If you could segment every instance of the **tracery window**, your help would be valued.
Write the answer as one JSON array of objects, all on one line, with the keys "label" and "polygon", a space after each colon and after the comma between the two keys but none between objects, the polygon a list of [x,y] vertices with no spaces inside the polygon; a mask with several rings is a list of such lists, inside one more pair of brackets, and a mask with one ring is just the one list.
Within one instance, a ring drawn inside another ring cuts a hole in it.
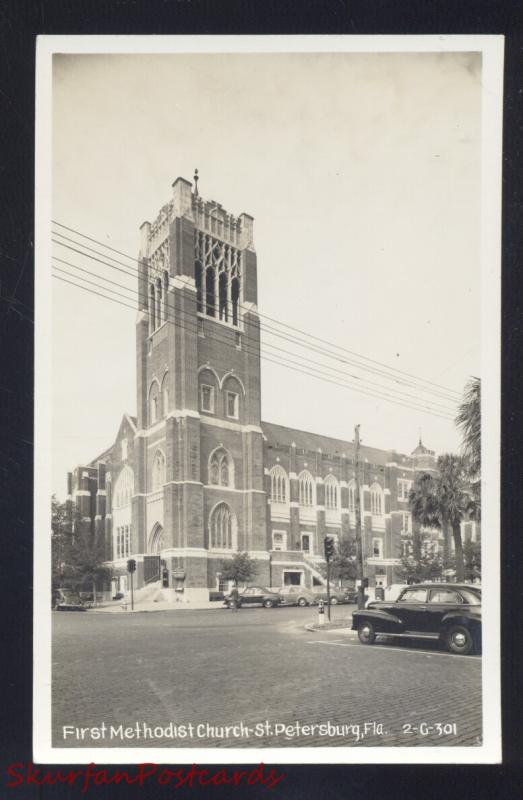
[{"label": "tracery window", "polygon": [[231,458],[227,451],[223,448],[219,448],[211,454],[209,461],[209,484],[214,485],[230,487],[234,487],[234,466]]},{"label": "tracery window", "polygon": [[270,471],[271,485],[271,501],[274,503],[287,503],[288,499],[288,477],[286,471],[279,465],[274,466]]},{"label": "tracery window", "polygon": [[370,490],[371,512],[373,515],[380,516],[383,514],[383,489],[378,483],[374,483],[371,487]]},{"label": "tracery window", "polygon": [[327,509],[334,510],[338,508],[339,492],[339,487],[338,482],[333,475],[328,475],[325,481],[325,505]]},{"label": "tracery window", "polygon": [[299,504],[303,506],[314,506],[314,482],[311,474],[307,470],[303,470],[300,474],[298,479],[299,483]]},{"label": "tracery window", "polygon": [[133,471],[129,466],[125,466],[120,473],[113,490],[113,502],[115,508],[121,508],[130,505],[134,490],[134,475]]},{"label": "tracery window", "polygon": [[[238,326],[240,317],[239,313],[241,293],[241,253],[235,246],[220,239],[207,232],[196,230],[195,235],[195,275],[197,311],[212,317],[216,317],[223,322]],[[216,221],[211,217],[211,231],[213,226],[216,233]]]},{"label": "tracery window", "polygon": [[237,537],[237,524],[236,517],[229,507],[226,503],[219,503],[211,512],[209,520],[209,541],[211,549],[228,550],[235,550]]}]

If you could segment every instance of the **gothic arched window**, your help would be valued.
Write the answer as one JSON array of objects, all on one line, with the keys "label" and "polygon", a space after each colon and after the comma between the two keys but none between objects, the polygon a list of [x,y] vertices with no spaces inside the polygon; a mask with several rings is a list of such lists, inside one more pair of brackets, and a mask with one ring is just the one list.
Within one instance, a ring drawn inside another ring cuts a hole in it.
[{"label": "gothic arched window", "polygon": [[214,485],[230,487],[234,487],[234,464],[228,452],[223,448],[219,448],[211,454],[209,461],[209,472],[208,481],[210,485]]},{"label": "gothic arched window", "polygon": [[215,272],[213,267],[208,267],[206,271],[206,312],[208,316],[215,317]]},{"label": "gothic arched window", "polygon": [[163,377],[162,384],[162,411],[163,417],[167,415],[169,408],[169,375],[167,371]]},{"label": "gothic arched window", "polygon": [[149,396],[149,424],[154,425],[158,421],[159,415],[159,387],[158,383],[155,379],[150,387]]},{"label": "gothic arched window", "polygon": [[125,507],[130,505],[134,491],[134,475],[133,471],[129,466],[125,466],[120,473],[113,489],[114,507],[119,508]]},{"label": "gothic arched window", "polygon": [[284,469],[279,464],[271,469],[270,473],[271,483],[271,501],[274,503],[287,503],[288,497],[288,476]]},{"label": "gothic arched window", "polygon": [[227,276],[225,272],[221,272],[219,278],[219,319],[226,322],[228,321],[228,307],[227,288]]},{"label": "gothic arched window", "polygon": [[163,322],[168,321],[168,298],[169,278],[168,270],[164,270],[163,275]]},{"label": "gothic arched window", "polygon": [[231,286],[232,319],[233,325],[237,326],[239,323],[239,308],[240,288],[240,284],[239,279],[236,277],[232,279]]},{"label": "gothic arched window", "polygon": [[307,470],[303,470],[298,477],[299,485],[299,504],[303,506],[314,506],[314,482],[312,476]]},{"label": "gothic arched window", "polygon": [[338,508],[339,490],[338,482],[334,476],[331,474],[325,479],[325,505],[327,509],[334,510]]},{"label": "gothic arched window", "polygon": [[209,544],[211,549],[226,550],[235,550],[237,545],[237,524],[236,517],[227,504],[222,502],[217,505],[211,512],[209,519]]},{"label": "gothic arched window", "polygon": [[370,489],[371,513],[374,515],[379,516],[383,514],[383,488],[377,483],[373,483]]},{"label": "gothic arched window", "polygon": [[165,482],[165,457],[159,449],[155,455],[152,467],[152,490],[155,491],[161,489]]},{"label": "gothic arched window", "polygon": [[162,297],[162,282],[159,277],[156,281],[156,326],[157,328],[161,326],[163,321],[162,314],[163,310]]},{"label": "gothic arched window", "polygon": [[158,522],[154,527],[149,538],[149,552],[155,554],[160,554],[162,549],[164,549],[165,545],[164,529]]},{"label": "gothic arched window", "polygon": [[196,300],[197,304],[197,312],[202,312],[203,308],[202,295],[202,267],[200,262],[196,260],[195,265],[195,281],[197,296]]},{"label": "gothic arched window", "polygon": [[156,307],[155,292],[155,288],[153,283],[151,282],[149,292],[149,334],[152,334],[156,328]]}]

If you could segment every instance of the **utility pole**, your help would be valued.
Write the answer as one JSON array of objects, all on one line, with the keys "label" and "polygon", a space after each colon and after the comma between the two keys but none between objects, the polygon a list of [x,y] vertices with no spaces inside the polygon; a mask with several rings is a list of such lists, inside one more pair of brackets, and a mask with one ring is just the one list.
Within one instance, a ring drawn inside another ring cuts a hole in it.
[{"label": "utility pole", "polygon": [[356,527],[356,575],[358,591],[358,610],[364,607],[363,565],[362,531],[361,529],[360,474],[360,437],[359,433],[360,425],[355,425],[355,434],[354,438],[355,444],[355,505]]}]

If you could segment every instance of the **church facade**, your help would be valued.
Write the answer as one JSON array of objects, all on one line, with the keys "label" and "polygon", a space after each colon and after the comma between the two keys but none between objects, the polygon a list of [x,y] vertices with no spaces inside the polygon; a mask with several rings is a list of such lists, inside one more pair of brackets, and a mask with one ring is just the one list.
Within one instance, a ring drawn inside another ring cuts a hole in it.
[{"label": "church facade", "polygon": [[[105,554],[115,576],[107,594],[127,589],[127,559],[136,560],[135,588],[158,577],[184,601],[208,600],[210,591],[227,589],[221,577],[222,562],[241,550],[257,561],[257,584],[275,587],[291,583],[309,586],[322,581],[323,541],[327,534],[339,540],[355,537],[355,468],[353,443],[264,422],[261,418],[260,339],[257,288],[257,261],[253,236],[253,218],[245,212],[235,217],[213,201],[204,201],[190,182],[180,177],[174,182],[172,197],[152,223],[142,223],[138,281],[139,309],[136,325],[137,416],[124,415],[113,445],[90,463],[68,474],[68,492],[84,525],[105,542]],[[435,469],[435,454],[421,444],[410,455],[363,446],[360,450],[360,480],[363,550],[369,585],[393,583],[402,553],[402,541],[413,530],[406,499],[416,472]]]}]

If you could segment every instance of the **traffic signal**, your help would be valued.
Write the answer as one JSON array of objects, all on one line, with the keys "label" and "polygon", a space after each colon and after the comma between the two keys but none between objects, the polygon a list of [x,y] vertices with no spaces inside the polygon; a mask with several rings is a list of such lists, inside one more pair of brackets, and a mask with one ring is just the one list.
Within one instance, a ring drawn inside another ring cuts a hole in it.
[{"label": "traffic signal", "polygon": [[135,559],[129,559],[127,562],[127,571],[130,573],[134,573],[136,570],[136,563]]},{"label": "traffic signal", "polygon": [[324,540],[324,548],[325,558],[328,562],[333,556],[335,547],[333,537],[327,536]]}]

